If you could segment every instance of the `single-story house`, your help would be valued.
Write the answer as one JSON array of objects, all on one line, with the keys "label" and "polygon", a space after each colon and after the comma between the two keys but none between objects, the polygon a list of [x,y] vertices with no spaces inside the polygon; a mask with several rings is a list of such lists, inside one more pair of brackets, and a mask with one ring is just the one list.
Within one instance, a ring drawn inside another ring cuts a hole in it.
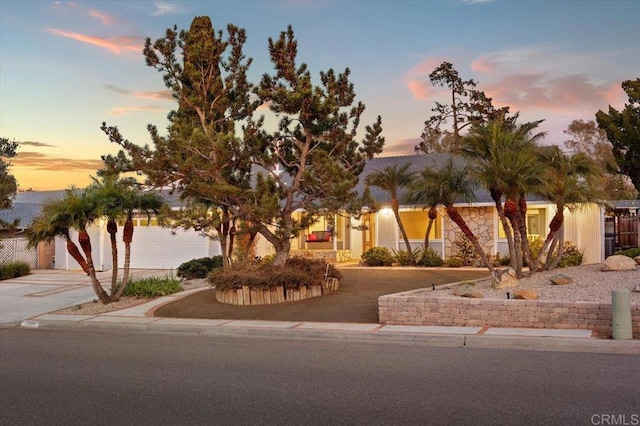
[{"label": "single-story house", "polygon": [[[374,186],[370,192],[381,208],[377,211],[366,213],[358,220],[337,215],[331,220],[321,219],[292,240],[292,255],[327,258],[332,261],[359,259],[363,253],[371,247],[380,246],[398,250],[406,248],[390,207],[389,193]],[[134,219],[134,234],[131,249],[131,268],[176,268],[182,263],[191,259],[221,254],[219,242],[192,230],[173,230],[159,226],[155,218],[148,220],[145,215]],[[605,258],[605,209],[595,204],[589,204],[574,212],[565,211],[565,240],[572,242],[584,251],[584,263],[599,263]],[[461,202],[456,205],[472,231],[476,233],[487,253],[508,255],[507,243],[494,204],[487,191],[478,188],[475,201],[468,203]],[[394,164],[411,164],[411,170],[418,171],[427,166],[440,168],[449,157],[449,153],[375,158],[368,161],[356,189],[361,192],[365,187],[363,182],[368,174]],[[459,230],[440,207],[438,217],[430,235],[430,247],[446,259],[456,254],[454,243]],[[531,197],[528,201],[527,225],[530,235],[545,237],[551,220],[555,213],[555,205],[545,200]],[[420,206],[400,205],[400,215],[413,248],[422,247],[428,221],[427,212]],[[63,196],[64,191],[19,192],[14,200],[13,211],[20,219],[24,227],[39,213],[38,205],[53,196]],[[106,230],[106,220],[102,220],[89,228],[93,249],[93,257],[97,269],[106,270],[112,268],[109,236]],[[55,269],[79,269],[79,265],[68,254],[63,240],[57,237],[52,265]],[[257,254],[263,256],[274,252],[271,246],[264,238],[258,237]],[[176,194],[159,191],[170,207],[179,208],[180,202]],[[120,230],[118,237],[119,267],[123,267],[124,251]]]}]

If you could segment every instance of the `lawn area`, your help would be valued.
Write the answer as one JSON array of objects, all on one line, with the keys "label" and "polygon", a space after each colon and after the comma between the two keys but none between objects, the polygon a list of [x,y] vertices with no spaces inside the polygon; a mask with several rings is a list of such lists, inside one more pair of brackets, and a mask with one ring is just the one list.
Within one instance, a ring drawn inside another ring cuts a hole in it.
[{"label": "lawn area", "polygon": [[300,301],[273,305],[241,306],[223,304],[216,301],[211,289],[196,293],[161,307],[154,312],[156,317],[193,318],[210,319],[276,320],[283,321],[333,322],[378,323],[378,296],[447,283],[489,277],[487,269],[468,270],[450,269],[410,269],[344,268],[340,270],[344,276],[340,284],[341,288],[338,292],[328,295]]}]

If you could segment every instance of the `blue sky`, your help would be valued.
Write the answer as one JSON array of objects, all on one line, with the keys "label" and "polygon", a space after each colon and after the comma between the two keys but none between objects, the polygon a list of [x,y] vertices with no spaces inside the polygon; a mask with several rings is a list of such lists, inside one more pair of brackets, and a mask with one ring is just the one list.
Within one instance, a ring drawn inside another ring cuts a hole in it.
[{"label": "blue sky", "polygon": [[368,107],[362,122],[368,124],[381,114],[387,144],[383,155],[411,154],[435,100],[443,100],[446,93],[428,84],[428,73],[445,60],[453,63],[463,79],[474,78],[497,106],[508,105],[526,120],[546,119],[541,129],[549,131],[545,143],[558,144],[565,140],[562,130],[574,119],[593,120],[596,110],[623,106],[626,99],[619,85],[624,80],[640,77],[640,1],[491,1],[487,0],[407,1],[319,1],[307,0],[271,1],[21,1],[1,0],[0,5],[0,135],[22,143],[12,168],[21,189],[60,189],[72,184],[83,186],[100,165],[100,154],[117,152],[99,128],[102,121],[118,126],[127,138],[142,145],[149,142],[145,126],[150,122],[164,129],[167,113],[177,105],[167,96],[160,74],[145,65],[141,51],[145,37],[160,38],[168,27],[188,28],[194,16],[210,15],[216,29],[224,29],[229,22],[246,29],[249,38],[244,51],[255,60],[249,75],[255,83],[263,73],[273,70],[267,56],[267,40],[292,25],[299,43],[299,61],[306,62],[316,77],[320,70],[350,68],[357,96]]}]

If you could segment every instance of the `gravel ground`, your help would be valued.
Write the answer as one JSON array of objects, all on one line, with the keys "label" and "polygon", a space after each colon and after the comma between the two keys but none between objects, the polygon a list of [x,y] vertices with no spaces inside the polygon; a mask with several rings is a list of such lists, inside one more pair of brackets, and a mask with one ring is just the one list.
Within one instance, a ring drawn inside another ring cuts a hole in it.
[{"label": "gravel ground", "polygon": [[[635,271],[601,271],[602,264],[592,264],[540,272],[535,274],[531,277],[520,279],[519,285],[512,290],[527,289],[537,291],[540,300],[611,302],[611,290],[616,289],[633,289],[640,286],[640,270],[637,266]],[[476,289],[483,293],[484,298],[497,299],[505,299],[507,290],[492,290],[489,280],[476,283]],[[573,279],[573,283],[566,285],[552,285],[548,278],[560,274],[567,275]],[[445,289],[427,293],[428,297],[452,296],[453,289]],[[640,292],[631,292],[631,303],[640,303]]]}]

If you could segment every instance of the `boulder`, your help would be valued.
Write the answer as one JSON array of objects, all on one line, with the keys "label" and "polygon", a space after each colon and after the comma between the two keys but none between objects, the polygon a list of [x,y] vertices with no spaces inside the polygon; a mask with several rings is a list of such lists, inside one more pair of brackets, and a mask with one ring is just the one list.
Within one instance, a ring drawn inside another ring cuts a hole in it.
[{"label": "boulder", "polygon": [[564,274],[558,274],[551,277],[550,276],[550,280],[551,284],[556,285],[567,285],[572,283],[573,281],[572,277],[569,276]]},{"label": "boulder", "polygon": [[537,292],[533,290],[525,289],[521,289],[513,292],[513,295],[514,299],[532,300],[536,300],[539,297]]},{"label": "boulder", "polygon": [[634,289],[631,291],[634,292],[640,293],[640,284],[636,285]]},{"label": "boulder", "polygon": [[602,271],[628,271],[636,269],[636,262],[631,258],[627,256],[621,255],[614,255],[605,259],[603,264]]},{"label": "boulder", "polygon": [[518,281],[516,277],[516,272],[511,268],[508,269],[499,274],[499,279],[497,283],[494,283],[493,288],[496,289],[504,289],[511,288],[515,287],[519,285]]},{"label": "boulder", "polygon": [[640,265],[640,255],[639,255],[634,258],[634,259],[637,265]]},{"label": "boulder", "polygon": [[475,286],[466,284],[457,285],[453,293],[454,295],[462,297],[475,298],[483,298],[483,294],[480,291],[476,290]]}]

